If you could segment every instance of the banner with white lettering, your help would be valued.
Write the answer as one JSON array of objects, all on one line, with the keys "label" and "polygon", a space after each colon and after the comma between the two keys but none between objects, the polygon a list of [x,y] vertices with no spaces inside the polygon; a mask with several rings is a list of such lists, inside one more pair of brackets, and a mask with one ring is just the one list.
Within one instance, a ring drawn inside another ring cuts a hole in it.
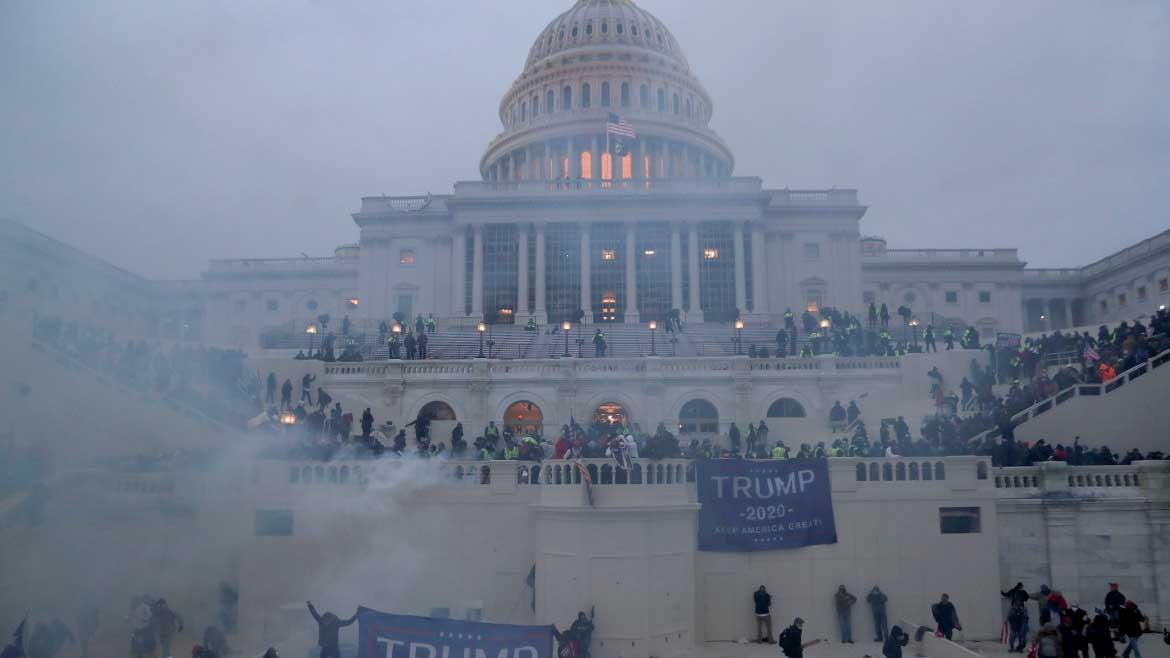
[{"label": "banner with white lettering", "polygon": [[553,658],[553,627],[512,625],[390,614],[363,607],[358,609],[359,639],[358,658]]},{"label": "banner with white lettering", "polygon": [[698,501],[701,505],[698,522],[698,549],[705,551],[754,551],[837,543],[827,460],[802,459],[753,461],[736,459],[699,461],[697,468]]}]

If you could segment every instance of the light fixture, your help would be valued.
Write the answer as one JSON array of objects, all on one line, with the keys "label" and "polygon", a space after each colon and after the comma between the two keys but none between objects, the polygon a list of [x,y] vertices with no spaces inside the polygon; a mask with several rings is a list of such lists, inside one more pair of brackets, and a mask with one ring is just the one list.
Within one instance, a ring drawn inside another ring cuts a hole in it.
[{"label": "light fixture", "polygon": [[484,333],[487,329],[486,324],[483,322],[479,322],[476,328],[479,333]]},{"label": "light fixture", "polygon": [[1046,319],[1046,315],[1042,314],[1041,313],[1040,318],[1041,320],[1045,320]]},{"label": "light fixture", "polygon": [[719,258],[719,250],[715,248],[703,248],[703,258],[706,260],[714,260]]},{"label": "light fixture", "polygon": [[349,298],[348,301],[349,305],[355,307],[359,305],[359,299],[357,298]]},{"label": "light fixture", "polygon": [[304,332],[311,335],[317,334],[318,330],[316,324],[309,324]]},{"label": "light fixture", "polygon": [[280,415],[279,420],[281,424],[286,425],[292,425],[296,423],[296,418],[295,414],[290,411],[285,411]]},{"label": "light fixture", "polygon": [[603,260],[607,261],[611,261],[615,260],[616,256],[615,250],[611,249],[603,249],[601,254]]},{"label": "light fixture", "polygon": [[399,322],[395,322],[392,327],[392,332],[395,334],[400,334],[402,331],[402,326]]},{"label": "light fixture", "polygon": [[562,330],[565,331],[569,331],[571,328],[571,323],[567,320],[562,323]]},{"label": "light fixture", "polygon": [[1158,307],[1159,312],[1160,311],[1166,311],[1167,307],[1165,304],[1163,304]]},{"label": "light fixture", "polygon": [[827,329],[831,326],[831,322],[828,318],[820,319],[819,326],[823,329]]},{"label": "light fixture", "polygon": [[649,329],[653,331],[657,329],[657,322],[652,320],[649,323]]},{"label": "light fixture", "polygon": [[915,327],[919,326],[919,322],[917,318],[914,318],[909,321],[910,326]]},{"label": "light fixture", "polygon": [[651,249],[645,249],[644,252],[643,252],[645,256],[654,256],[656,252],[655,249],[649,248]]},{"label": "light fixture", "polygon": [[734,324],[734,328],[738,330],[742,330],[744,327],[744,323],[742,319],[737,319]]}]

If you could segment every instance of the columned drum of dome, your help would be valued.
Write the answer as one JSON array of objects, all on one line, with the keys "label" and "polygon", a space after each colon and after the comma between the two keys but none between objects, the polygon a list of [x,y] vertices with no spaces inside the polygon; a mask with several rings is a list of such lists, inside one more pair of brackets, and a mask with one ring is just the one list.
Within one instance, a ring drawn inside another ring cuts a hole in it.
[{"label": "columned drum of dome", "polygon": [[[734,168],[734,156],[721,138],[708,127],[713,109],[712,99],[694,75],[673,33],[658,19],[629,0],[580,0],[547,25],[532,45],[524,69],[500,102],[499,115],[504,130],[491,141],[480,162],[481,177],[488,181],[550,180],[560,178],[587,180],[604,187],[624,187],[639,179],[715,177],[729,176]],[[607,137],[606,124],[612,112],[634,126],[637,138],[619,143]]]}]

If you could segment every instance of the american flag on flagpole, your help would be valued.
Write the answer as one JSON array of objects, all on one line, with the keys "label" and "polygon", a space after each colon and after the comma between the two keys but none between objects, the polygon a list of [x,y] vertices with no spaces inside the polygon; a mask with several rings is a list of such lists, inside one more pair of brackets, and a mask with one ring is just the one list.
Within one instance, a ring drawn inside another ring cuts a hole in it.
[{"label": "american flag on flagpole", "polygon": [[636,139],[636,134],[632,125],[623,118],[614,113],[609,113],[606,125],[606,131],[607,137],[611,135],[631,139]]}]

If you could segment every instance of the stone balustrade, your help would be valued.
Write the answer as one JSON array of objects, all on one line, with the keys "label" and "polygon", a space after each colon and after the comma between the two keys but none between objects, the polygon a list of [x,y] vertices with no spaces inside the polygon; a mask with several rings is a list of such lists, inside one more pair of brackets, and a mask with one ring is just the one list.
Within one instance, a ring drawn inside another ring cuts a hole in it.
[{"label": "stone balustrade", "polygon": [[[454,184],[456,198],[475,198],[500,195],[539,196],[554,194],[562,195],[568,193],[642,194],[667,192],[685,194],[690,193],[713,194],[757,194],[761,192],[762,182],[760,178],[755,177],[701,178],[623,179],[605,179],[494,181],[461,181]],[[856,192],[854,191],[853,204],[856,205]],[[829,194],[823,191],[809,194]]]},{"label": "stone balustrade", "polygon": [[1075,496],[1096,498],[1101,497],[1120,498],[1144,496],[1170,498],[1170,461],[1139,461],[1128,465],[1108,466],[1071,466],[1063,462],[1045,462],[1026,467],[994,468],[994,480],[998,498],[1015,498],[1035,496]]}]

